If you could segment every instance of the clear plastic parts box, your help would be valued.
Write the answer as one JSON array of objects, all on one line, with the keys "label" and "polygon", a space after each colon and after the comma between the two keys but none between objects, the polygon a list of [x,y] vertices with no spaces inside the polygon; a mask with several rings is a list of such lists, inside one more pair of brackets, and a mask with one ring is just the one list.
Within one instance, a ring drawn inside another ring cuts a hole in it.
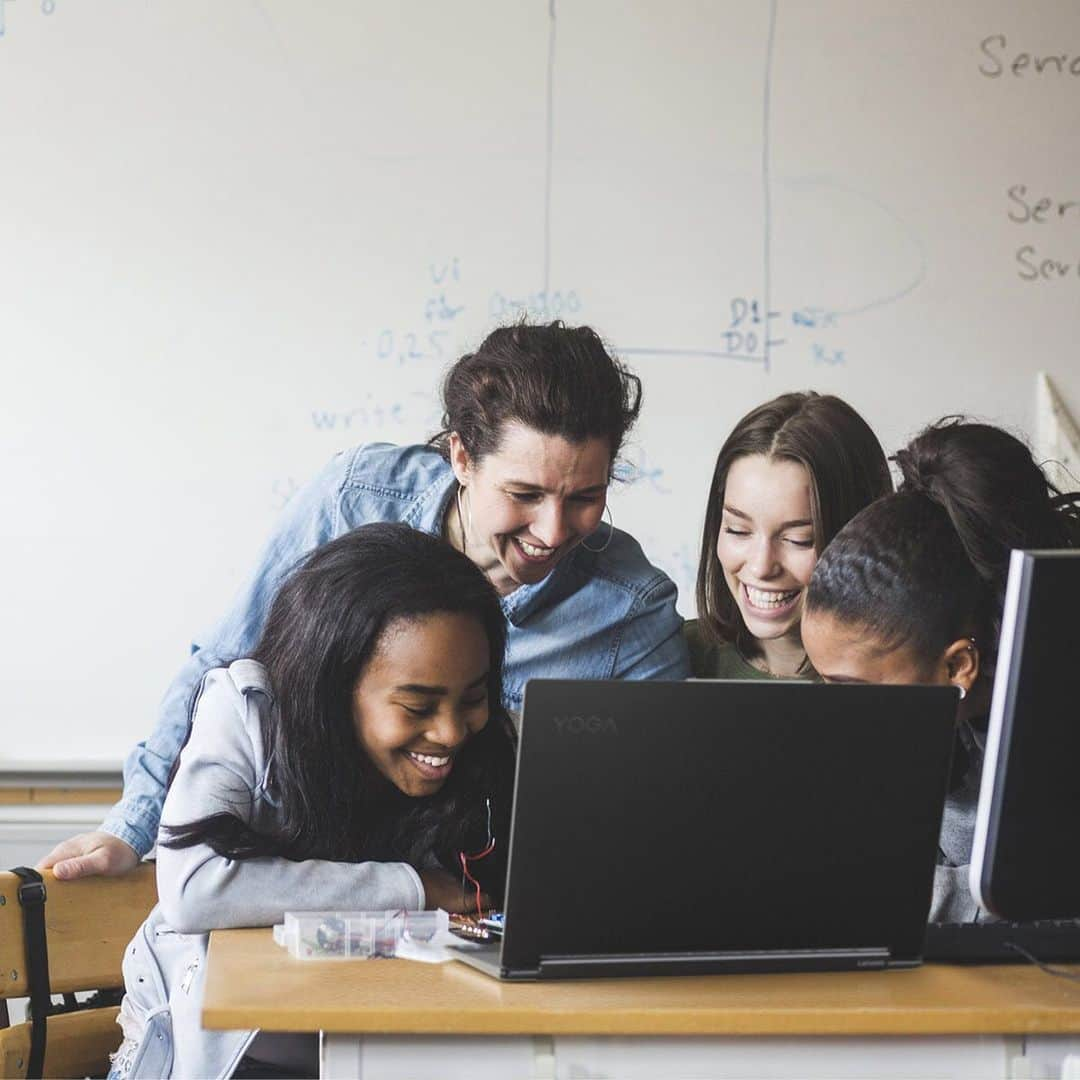
[{"label": "clear plastic parts box", "polygon": [[440,909],[433,911],[338,911],[286,912],[283,923],[274,927],[274,940],[298,959],[365,959],[401,956],[416,959],[436,959],[435,955],[424,955],[441,952],[442,946],[453,939],[450,933],[448,913]]}]

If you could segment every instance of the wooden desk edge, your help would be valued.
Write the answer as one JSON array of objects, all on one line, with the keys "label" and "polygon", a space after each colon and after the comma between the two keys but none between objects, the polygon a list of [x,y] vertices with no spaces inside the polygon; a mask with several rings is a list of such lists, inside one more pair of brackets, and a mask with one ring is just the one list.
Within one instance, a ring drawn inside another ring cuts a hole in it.
[{"label": "wooden desk edge", "polygon": [[95,786],[73,787],[10,786],[0,785],[0,806],[90,805],[113,806],[123,794],[120,788],[112,786],[103,787]]},{"label": "wooden desk edge", "polygon": [[[294,961],[273,944],[268,930],[233,930],[215,933],[211,943],[202,1019],[206,1028],[404,1035],[718,1036],[824,1036],[1043,1035],[1080,1033],[1080,986],[1024,966],[969,968],[928,967],[892,972],[707,977],[708,985],[687,994],[686,979],[501,984],[458,963],[435,967],[407,961]],[[235,1006],[231,1001],[230,963],[245,980],[253,977],[252,990]],[[317,971],[326,964],[343,966],[341,979],[323,983]],[[675,1002],[656,1000],[656,988],[670,986]],[[731,986],[733,993],[716,993],[714,988]]]},{"label": "wooden desk edge", "polygon": [[[984,1010],[959,1010],[943,1015],[889,1014],[880,1010],[823,1013],[807,1012],[764,1013],[729,1010],[719,1018],[714,1012],[700,1016],[685,1010],[624,1010],[615,1015],[538,1013],[536,1009],[517,1010],[504,1007],[485,1018],[451,1011],[439,1013],[428,1010],[411,1015],[376,1008],[324,1010],[319,1017],[320,1030],[334,1034],[427,1035],[686,1037],[838,1036],[843,1037],[1000,1035],[1064,1035],[1080,1033],[1080,1025],[1074,1013],[1063,1017],[1003,1013],[997,1022],[989,1022]],[[251,1029],[254,1025],[243,1008],[215,1007],[203,1009],[203,1027],[215,1030]],[[312,1030],[304,1013],[283,1007],[278,1014],[261,1013],[259,1029],[269,1031]]]}]

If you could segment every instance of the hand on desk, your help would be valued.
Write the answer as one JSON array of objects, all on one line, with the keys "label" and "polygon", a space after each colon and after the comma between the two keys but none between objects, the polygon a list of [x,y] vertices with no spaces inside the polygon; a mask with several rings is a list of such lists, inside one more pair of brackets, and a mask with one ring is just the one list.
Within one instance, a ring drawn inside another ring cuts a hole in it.
[{"label": "hand on desk", "polygon": [[113,835],[100,831],[78,835],[61,842],[36,865],[38,870],[52,868],[57,879],[68,880],[95,875],[116,876],[132,870],[140,862],[139,857],[131,846]]},{"label": "hand on desk", "polygon": [[[463,890],[461,880],[443,870],[420,870],[419,875],[424,886],[426,899],[426,908],[430,910],[441,908],[452,913],[470,913],[476,911],[476,891],[470,887]],[[491,908],[491,899],[486,894],[480,893],[482,908]]]}]

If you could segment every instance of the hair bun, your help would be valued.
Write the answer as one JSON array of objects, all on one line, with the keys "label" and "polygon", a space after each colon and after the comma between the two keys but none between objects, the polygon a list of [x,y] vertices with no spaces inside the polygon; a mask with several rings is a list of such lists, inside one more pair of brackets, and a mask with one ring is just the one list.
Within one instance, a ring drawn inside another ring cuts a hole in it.
[{"label": "hair bun", "polygon": [[922,452],[923,448],[916,443],[897,451],[892,457],[901,472],[901,481],[897,490],[903,493],[923,494],[937,502],[941,501],[940,494],[941,466],[935,455]]}]

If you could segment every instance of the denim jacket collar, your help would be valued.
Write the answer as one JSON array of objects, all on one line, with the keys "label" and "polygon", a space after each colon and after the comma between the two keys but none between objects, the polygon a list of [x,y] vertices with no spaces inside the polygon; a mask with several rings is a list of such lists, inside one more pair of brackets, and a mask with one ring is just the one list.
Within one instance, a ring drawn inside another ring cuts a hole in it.
[{"label": "denim jacket collar", "polygon": [[416,499],[402,519],[407,524],[418,530],[437,536],[442,536],[444,519],[451,499],[456,491],[457,483],[453,470],[446,466],[445,472],[432,484],[418,492]]}]

